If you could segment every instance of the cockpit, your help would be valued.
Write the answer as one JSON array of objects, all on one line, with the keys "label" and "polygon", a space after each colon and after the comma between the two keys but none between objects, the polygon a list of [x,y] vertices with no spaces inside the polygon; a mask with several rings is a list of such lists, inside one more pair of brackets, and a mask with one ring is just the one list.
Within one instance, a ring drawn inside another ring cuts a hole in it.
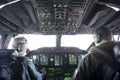
[{"label": "cockpit", "polygon": [[112,33],[113,31],[114,40],[119,41],[120,41],[120,1],[118,0],[1,0],[0,3],[0,48],[3,49],[11,49],[12,39],[18,36],[24,36],[28,41],[28,49],[29,47],[28,54],[26,55],[35,65],[36,69],[40,72],[46,73],[44,80],[67,80],[71,79],[73,75],[75,70],[78,66],[79,61],[81,60],[90,48],[96,46],[93,42],[93,33],[94,29],[99,28],[97,27],[105,26],[111,30]]}]

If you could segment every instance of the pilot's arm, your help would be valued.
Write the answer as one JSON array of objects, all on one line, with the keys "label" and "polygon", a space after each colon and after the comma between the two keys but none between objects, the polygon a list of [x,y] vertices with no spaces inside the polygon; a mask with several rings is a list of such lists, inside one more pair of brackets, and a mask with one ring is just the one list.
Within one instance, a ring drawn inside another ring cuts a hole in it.
[{"label": "pilot's arm", "polygon": [[[34,65],[30,60],[28,63],[28,67],[31,75],[34,80],[38,80],[42,80],[42,74],[37,71]],[[34,78],[35,78],[36,79],[34,79]]]}]

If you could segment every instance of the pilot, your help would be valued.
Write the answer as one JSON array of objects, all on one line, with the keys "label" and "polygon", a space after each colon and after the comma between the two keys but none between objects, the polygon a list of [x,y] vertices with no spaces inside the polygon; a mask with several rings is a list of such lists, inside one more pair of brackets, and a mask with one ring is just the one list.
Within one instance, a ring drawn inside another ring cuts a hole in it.
[{"label": "pilot", "polygon": [[[29,73],[33,75],[32,76],[34,79],[35,80],[42,80],[42,74],[37,71],[33,63],[26,57],[24,56],[28,53],[25,52],[28,50],[27,43],[27,39],[24,37],[16,37],[13,41],[13,43],[12,48],[17,50],[18,51],[18,55],[14,55],[18,58],[26,58],[24,59],[28,61],[27,62],[29,69],[31,73]],[[33,76],[34,76],[35,77],[33,77]]]},{"label": "pilot", "polygon": [[23,37],[16,37],[13,41],[12,48],[18,51],[20,57],[21,56],[25,56],[27,53],[28,48],[27,45],[27,39]]},{"label": "pilot", "polygon": [[98,27],[94,32],[94,40],[97,45],[98,46],[96,46],[89,51],[79,63],[80,63],[79,68],[78,66],[79,70],[79,71],[76,77],[79,80],[112,80],[112,77],[114,73],[114,71],[109,67],[107,63],[108,63],[108,62],[101,58],[100,57],[98,54],[102,54],[98,51],[98,48],[103,51],[104,51],[104,54],[109,56],[114,59],[114,56],[113,49],[115,45],[115,42],[113,40],[113,35],[112,33],[108,28],[104,27]]}]

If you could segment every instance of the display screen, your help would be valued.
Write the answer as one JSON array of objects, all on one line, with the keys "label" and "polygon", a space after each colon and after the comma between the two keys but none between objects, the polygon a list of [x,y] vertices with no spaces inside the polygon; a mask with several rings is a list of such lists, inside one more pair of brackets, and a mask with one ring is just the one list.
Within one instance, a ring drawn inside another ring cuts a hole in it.
[{"label": "display screen", "polygon": [[55,58],[55,64],[56,66],[60,65],[60,59],[58,55],[56,55]]},{"label": "display screen", "polygon": [[63,56],[57,55],[55,55],[55,66],[58,66],[63,65]]},{"label": "display screen", "polygon": [[40,54],[40,65],[48,65],[48,54]]},{"label": "display screen", "polygon": [[39,63],[38,62],[39,56],[37,55],[32,55],[29,59],[35,64]]},{"label": "display screen", "polygon": [[69,64],[73,65],[77,64],[77,56],[73,54],[69,54]]}]

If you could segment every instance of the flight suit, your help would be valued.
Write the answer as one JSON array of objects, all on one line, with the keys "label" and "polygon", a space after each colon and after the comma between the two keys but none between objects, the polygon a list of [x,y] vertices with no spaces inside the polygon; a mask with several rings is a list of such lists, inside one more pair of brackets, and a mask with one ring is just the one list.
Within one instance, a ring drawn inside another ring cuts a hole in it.
[{"label": "flight suit", "polygon": [[114,59],[113,49],[114,45],[115,47],[115,42],[106,42],[108,43],[104,43],[91,49],[84,57],[80,62],[79,71],[76,78],[78,79],[76,80],[112,80],[113,77],[115,73],[115,71],[110,68],[107,64],[107,62],[100,58],[95,56],[95,55],[100,54],[96,49],[97,48],[101,49],[102,50],[108,55],[112,57],[114,60],[115,58]]}]

